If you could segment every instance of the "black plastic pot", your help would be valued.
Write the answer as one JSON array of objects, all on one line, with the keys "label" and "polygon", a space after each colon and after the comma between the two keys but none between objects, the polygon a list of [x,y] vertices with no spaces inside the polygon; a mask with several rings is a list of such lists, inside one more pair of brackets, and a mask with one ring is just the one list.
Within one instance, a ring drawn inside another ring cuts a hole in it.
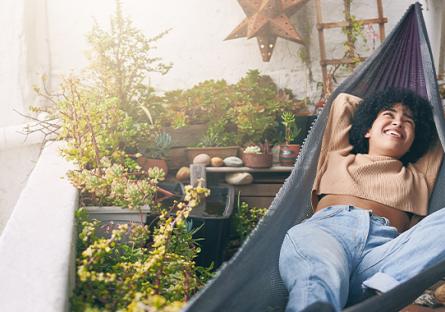
[{"label": "black plastic pot", "polygon": [[[233,186],[227,185],[223,186],[208,186],[211,192],[210,196],[206,198],[204,205],[197,208],[192,211],[187,220],[193,230],[197,230],[194,236],[200,246],[201,250],[196,260],[197,265],[205,267],[209,267],[213,263],[214,270],[221,265],[224,260],[224,251],[229,241],[230,235],[231,216],[233,212],[235,193]],[[156,223],[157,215],[149,215],[146,222],[153,227]]]},{"label": "black plastic pot", "polygon": [[218,186],[210,187],[211,194],[206,201],[206,208],[203,214],[201,211],[195,212],[193,210],[189,217],[194,229],[199,228],[194,237],[199,240],[201,251],[196,259],[196,263],[201,266],[208,267],[213,263],[215,269],[221,265],[224,259],[224,252],[230,237],[230,226],[234,203],[235,194],[233,186]]}]

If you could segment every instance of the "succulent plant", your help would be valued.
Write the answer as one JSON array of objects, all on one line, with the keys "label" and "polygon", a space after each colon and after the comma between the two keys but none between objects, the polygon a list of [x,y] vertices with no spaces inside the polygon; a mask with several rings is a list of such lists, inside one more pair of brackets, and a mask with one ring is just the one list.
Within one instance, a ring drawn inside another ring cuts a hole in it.
[{"label": "succulent plant", "polygon": [[155,140],[154,145],[148,149],[147,155],[152,158],[159,159],[165,159],[167,155],[167,153],[171,145],[171,141],[172,141],[171,135],[165,132],[161,132],[156,136]]},{"label": "succulent plant", "polygon": [[244,149],[244,153],[263,154],[262,153],[261,148],[259,146],[255,145],[253,146],[249,146]]},{"label": "succulent plant", "polygon": [[298,136],[301,131],[302,130],[296,126],[295,121],[295,116],[293,113],[289,112],[283,112],[281,116],[283,126],[285,127],[285,142],[287,145]]}]

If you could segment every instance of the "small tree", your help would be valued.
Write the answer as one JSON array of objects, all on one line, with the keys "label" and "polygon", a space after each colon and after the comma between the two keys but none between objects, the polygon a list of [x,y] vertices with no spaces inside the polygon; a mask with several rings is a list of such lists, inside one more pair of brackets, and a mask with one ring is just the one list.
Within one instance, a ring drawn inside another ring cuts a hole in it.
[{"label": "small tree", "polygon": [[87,55],[90,61],[90,69],[96,84],[108,97],[117,98],[122,109],[137,119],[146,117],[143,108],[157,109],[152,101],[155,97],[154,90],[149,84],[147,78],[149,74],[154,73],[166,74],[173,65],[163,63],[161,58],[152,56],[152,51],[156,48],[155,43],[170,31],[168,30],[148,39],[142,31],[133,26],[131,19],[123,15],[120,1],[116,0],[116,10],[110,21],[111,27],[109,31],[103,29],[96,23],[91,31],[87,36],[91,49]]}]

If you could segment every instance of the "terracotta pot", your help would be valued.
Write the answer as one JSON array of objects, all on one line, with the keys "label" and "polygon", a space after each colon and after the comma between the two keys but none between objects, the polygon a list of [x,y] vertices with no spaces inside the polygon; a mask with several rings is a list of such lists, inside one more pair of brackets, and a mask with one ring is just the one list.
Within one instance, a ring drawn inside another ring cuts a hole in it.
[{"label": "terracotta pot", "polygon": [[137,158],[137,163],[146,171],[148,171],[149,168],[157,167],[163,170],[166,177],[168,174],[168,166],[166,160],[162,159],[156,159],[146,158],[142,156],[142,157]]},{"label": "terracotta pot", "polygon": [[187,148],[186,150],[187,158],[190,164],[191,163],[192,163],[194,158],[199,154],[206,154],[210,156],[211,158],[214,157],[219,157],[224,159],[225,158],[231,156],[237,156],[238,154],[239,146],[230,146],[226,147],[213,147],[191,148]]},{"label": "terracotta pot", "polygon": [[279,153],[280,164],[284,166],[293,166],[300,151],[300,145],[296,144],[290,144],[286,145],[280,145],[280,155]]},{"label": "terracotta pot", "polygon": [[263,154],[249,153],[243,153],[242,155],[242,159],[244,163],[245,166],[251,168],[268,168],[272,166],[273,157],[272,153]]}]

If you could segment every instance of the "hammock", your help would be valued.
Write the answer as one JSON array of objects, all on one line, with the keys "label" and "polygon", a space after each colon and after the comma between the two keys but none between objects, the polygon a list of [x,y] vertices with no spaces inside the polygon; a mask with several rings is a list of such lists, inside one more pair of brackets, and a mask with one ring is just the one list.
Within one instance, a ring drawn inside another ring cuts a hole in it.
[{"label": "hammock", "polygon": [[[445,125],[432,56],[420,4],[416,3],[410,7],[397,25],[379,48],[344,81],[333,93],[315,122],[305,142],[292,172],[274,199],[266,215],[235,256],[219,270],[215,277],[199,292],[192,298],[183,310],[188,312],[225,311],[283,311],[287,301],[287,291],[282,283],[278,269],[278,261],[281,244],[288,229],[311,215],[310,195],[315,176],[322,138],[332,101],[341,91],[364,98],[369,94],[390,87],[408,88],[429,99],[433,106],[434,119],[441,144],[445,146]],[[347,311],[394,311],[409,304],[428,287],[445,275],[445,261],[381,296],[375,296],[347,309]],[[445,166],[442,165],[429,207],[430,213],[445,206],[445,196],[441,196],[440,191],[445,189]]]}]

